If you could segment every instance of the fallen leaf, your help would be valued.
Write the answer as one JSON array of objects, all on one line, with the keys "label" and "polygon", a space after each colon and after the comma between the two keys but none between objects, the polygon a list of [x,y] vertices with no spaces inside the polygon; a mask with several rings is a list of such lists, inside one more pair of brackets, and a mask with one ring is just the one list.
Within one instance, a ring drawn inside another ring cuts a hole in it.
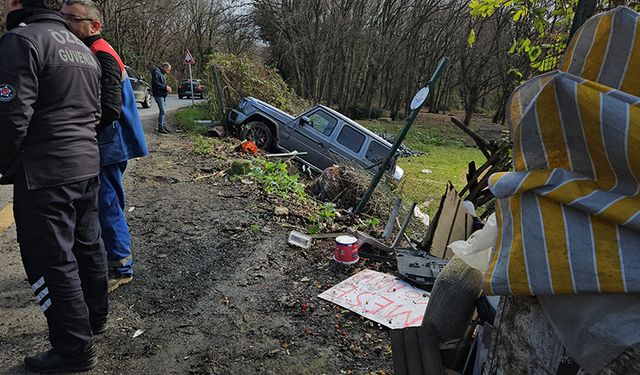
[{"label": "fallen leaf", "polygon": [[133,334],[133,338],[137,338],[138,337],[144,333],[145,333],[145,330],[139,329]]}]

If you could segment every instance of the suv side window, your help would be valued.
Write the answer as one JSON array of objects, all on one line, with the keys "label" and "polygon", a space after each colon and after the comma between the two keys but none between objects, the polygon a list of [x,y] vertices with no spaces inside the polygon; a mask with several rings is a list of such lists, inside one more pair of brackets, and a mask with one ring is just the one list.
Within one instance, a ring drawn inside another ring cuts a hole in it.
[{"label": "suv side window", "polygon": [[375,164],[383,161],[389,152],[389,149],[376,141],[372,141],[366,153],[365,158]]},{"label": "suv side window", "polygon": [[318,111],[309,116],[310,121],[313,128],[321,133],[326,136],[330,136],[335,128],[337,124],[337,120],[331,116],[328,115],[320,111]]},{"label": "suv side window", "polygon": [[364,143],[366,137],[361,133],[350,126],[345,124],[340,133],[336,141],[358,155]]}]

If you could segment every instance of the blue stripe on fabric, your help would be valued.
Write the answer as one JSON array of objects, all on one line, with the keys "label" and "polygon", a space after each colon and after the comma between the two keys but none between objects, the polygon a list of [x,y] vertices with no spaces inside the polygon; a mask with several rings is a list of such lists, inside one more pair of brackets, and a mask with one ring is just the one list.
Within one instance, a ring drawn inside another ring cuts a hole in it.
[{"label": "blue stripe on fabric", "polygon": [[604,62],[600,74],[597,81],[609,87],[619,88],[623,81],[627,65],[633,50],[634,40],[634,32],[628,32],[635,29],[636,22],[634,17],[629,17],[629,14],[625,12],[617,12],[614,16],[611,31],[611,35]]},{"label": "blue stripe on fabric", "polygon": [[619,100],[630,105],[637,105],[640,100],[640,98],[622,91],[616,90],[610,90],[606,95]]},{"label": "blue stripe on fabric", "polygon": [[527,170],[542,169],[546,169],[548,165],[546,153],[542,140],[538,124],[536,106],[532,106],[523,117],[520,133],[522,152],[524,156],[526,168]]},{"label": "blue stripe on fabric", "polygon": [[602,100],[602,136],[607,156],[616,176],[616,185],[612,191],[618,194],[625,195],[633,195],[637,192],[638,185],[635,177],[630,169],[630,164],[627,156],[628,144],[629,119],[630,117],[628,104],[606,94]]},{"label": "blue stripe on fabric", "polygon": [[537,197],[534,193],[523,193],[521,201],[521,210],[523,218],[522,225],[523,247],[529,285],[534,295],[540,294],[542,295],[553,294],[547,254],[547,249],[544,234],[544,229],[542,220],[542,216]]},{"label": "blue stripe on fabric", "polygon": [[567,72],[577,76],[582,76],[586,60],[586,57],[591,49],[594,41],[597,28],[601,22],[588,22],[583,26],[579,35],[578,36],[579,38],[575,47],[570,65]]},{"label": "blue stripe on fabric", "polygon": [[572,172],[564,169],[557,168],[553,170],[553,171],[545,186],[534,190],[537,194],[542,195],[546,195],[559,188],[569,183],[580,181],[585,181],[592,180],[592,178],[581,175],[581,174]]},{"label": "blue stripe on fabric", "polygon": [[530,172],[509,172],[501,177],[496,184],[489,184],[490,189],[496,198],[507,198],[515,194],[515,193],[520,187],[526,179],[529,176]]},{"label": "blue stripe on fabric", "polygon": [[640,231],[640,212],[638,213],[637,213],[625,223],[624,222],[624,226],[629,228],[633,230]]},{"label": "blue stripe on fabric", "polygon": [[508,199],[501,199],[499,202],[502,218],[502,240],[496,264],[490,283],[494,294],[501,295],[511,294],[511,290],[508,275],[509,257],[513,242],[513,222],[510,209],[510,204]]},{"label": "blue stripe on fabric", "polygon": [[595,178],[593,163],[589,152],[581,122],[577,91],[578,89],[578,82],[561,77],[556,80],[556,94],[562,127],[563,127],[571,164],[572,170],[591,178]]},{"label": "blue stripe on fabric", "polygon": [[565,223],[568,253],[571,268],[573,275],[575,289],[577,293],[592,293],[599,290],[599,284],[596,277],[597,273],[595,262],[594,242],[591,223],[589,215],[585,213],[570,207],[563,206]]},{"label": "blue stripe on fabric", "polygon": [[622,273],[625,286],[625,291],[628,293],[640,293],[640,233],[618,225],[618,240],[620,252],[620,257],[622,265]]}]

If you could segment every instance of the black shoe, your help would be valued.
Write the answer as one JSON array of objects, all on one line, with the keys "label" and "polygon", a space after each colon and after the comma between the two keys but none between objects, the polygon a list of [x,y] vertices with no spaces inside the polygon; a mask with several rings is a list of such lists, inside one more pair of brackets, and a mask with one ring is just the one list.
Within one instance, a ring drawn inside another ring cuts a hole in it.
[{"label": "black shoe", "polygon": [[160,134],[169,134],[168,130],[165,128],[160,128],[156,131]]},{"label": "black shoe", "polygon": [[63,357],[59,355],[52,349],[46,352],[31,356],[24,359],[25,366],[30,370],[34,372],[45,373],[70,372],[78,372],[92,370],[97,364],[97,358],[94,346],[92,346],[86,353],[69,357]]}]

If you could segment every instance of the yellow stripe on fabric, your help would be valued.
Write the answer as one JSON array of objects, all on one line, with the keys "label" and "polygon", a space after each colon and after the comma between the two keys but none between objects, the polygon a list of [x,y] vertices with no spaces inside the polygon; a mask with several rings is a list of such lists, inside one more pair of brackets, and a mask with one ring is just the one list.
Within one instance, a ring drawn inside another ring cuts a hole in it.
[{"label": "yellow stripe on fabric", "polygon": [[540,94],[536,102],[537,121],[540,129],[548,164],[548,168],[560,168],[570,170],[571,166],[565,140],[556,98],[555,82],[546,86]]},{"label": "yellow stripe on fabric", "polygon": [[521,96],[520,91],[516,91],[512,96],[509,105],[509,123],[510,121],[512,131],[519,127],[522,119],[522,113]]},{"label": "yellow stripe on fabric", "polygon": [[523,245],[523,241],[521,221],[522,220],[521,201],[521,195],[517,195],[510,198],[510,210],[512,214],[513,222],[513,241],[510,253],[508,269],[508,277],[511,290],[514,295],[532,295],[528,280]]},{"label": "yellow stripe on fabric", "polygon": [[565,72],[569,70],[572,61],[574,56],[575,49],[582,34],[584,28],[580,28],[571,41],[569,45],[566,50],[562,60],[559,66],[559,70],[560,70]]},{"label": "yellow stripe on fabric", "polygon": [[593,181],[589,180],[579,180],[566,183],[546,194],[544,196],[564,204],[567,204],[572,202],[579,198],[587,196],[599,189],[597,184]]},{"label": "yellow stripe on fabric", "polygon": [[545,186],[552,172],[551,170],[534,170],[529,173],[526,178],[518,189],[514,194],[518,194],[532,190],[538,188]]},{"label": "yellow stripe on fabric", "polygon": [[[636,182],[640,181],[640,106],[630,106],[628,130],[627,133],[628,138],[627,157],[629,161],[629,166],[632,173],[636,179]],[[635,194],[624,198],[610,206],[599,216],[603,218],[614,217],[618,218],[615,222],[622,224],[625,223],[640,211],[640,197],[637,190]]]},{"label": "yellow stripe on fabric", "polygon": [[496,245],[492,252],[490,261],[489,266],[487,272],[485,276],[484,285],[485,294],[488,295],[495,295],[495,294],[491,286],[491,283],[493,276],[502,247],[503,230],[502,225],[503,224],[502,217],[502,213],[501,209],[500,200],[496,200],[495,208],[495,212],[497,221],[498,231]]},{"label": "yellow stripe on fabric", "polygon": [[571,274],[571,270],[564,227],[565,223],[561,205],[551,200],[539,196],[538,201],[543,222],[546,246],[554,294],[574,294],[575,291]]},{"label": "yellow stripe on fabric", "polygon": [[522,144],[523,140],[521,138],[521,126],[518,125],[515,129],[515,134],[513,140],[514,140],[513,153],[514,171],[525,171],[526,167],[524,156],[522,149]]},{"label": "yellow stripe on fabric", "polygon": [[612,189],[616,181],[614,173],[609,163],[602,137],[600,114],[600,100],[601,94],[597,88],[604,86],[596,85],[580,84],[577,89],[578,95],[578,102],[581,118],[583,130],[591,159],[594,165],[596,180],[602,191]]},{"label": "yellow stripe on fabric", "polygon": [[640,211],[640,198],[636,196],[631,197],[626,197],[618,201],[610,206],[605,210],[597,216],[604,219],[620,224],[624,224],[634,216]]},{"label": "yellow stripe on fabric", "polygon": [[596,217],[592,217],[592,228],[594,239],[597,271],[600,288],[600,293],[625,293],[621,269],[621,261],[619,255],[619,245],[617,239],[617,229],[615,224]]},{"label": "yellow stripe on fabric", "polygon": [[592,81],[597,81],[603,66],[605,60],[613,22],[613,13],[602,15],[600,18],[593,44],[586,58],[582,76],[582,78]]},{"label": "yellow stripe on fabric", "polygon": [[636,28],[635,40],[633,45],[629,62],[623,80],[620,90],[636,96],[640,96],[640,24]]},{"label": "yellow stripe on fabric", "polygon": [[640,180],[640,105],[635,105],[633,106],[629,106],[629,121],[627,134],[628,140],[627,158],[629,161],[631,172],[639,182]]}]

